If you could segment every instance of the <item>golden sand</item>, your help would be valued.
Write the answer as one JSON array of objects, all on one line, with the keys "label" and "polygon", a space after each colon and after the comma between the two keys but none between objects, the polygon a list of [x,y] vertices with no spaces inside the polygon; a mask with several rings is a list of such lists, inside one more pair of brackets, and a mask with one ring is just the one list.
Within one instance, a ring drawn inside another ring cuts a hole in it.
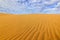
[{"label": "golden sand", "polygon": [[0,14],[0,40],[60,40],[60,15],[54,14],[35,14],[21,15],[14,15],[10,14],[12,15],[8,14]]}]

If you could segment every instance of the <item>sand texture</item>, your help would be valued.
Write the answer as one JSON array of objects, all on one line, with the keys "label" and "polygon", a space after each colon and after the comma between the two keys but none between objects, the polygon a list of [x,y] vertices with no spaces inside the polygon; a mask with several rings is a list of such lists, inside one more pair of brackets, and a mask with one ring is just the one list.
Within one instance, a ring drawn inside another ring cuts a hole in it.
[{"label": "sand texture", "polygon": [[58,14],[34,14],[20,15],[6,14],[0,14],[0,40],[60,40],[60,15]]}]

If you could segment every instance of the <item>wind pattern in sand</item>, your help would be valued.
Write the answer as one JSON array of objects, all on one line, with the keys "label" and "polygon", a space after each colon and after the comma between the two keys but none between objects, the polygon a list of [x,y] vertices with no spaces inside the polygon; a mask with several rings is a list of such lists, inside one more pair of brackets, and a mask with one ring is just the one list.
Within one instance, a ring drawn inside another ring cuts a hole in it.
[{"label": "wind pattern in sand", "polygon": [[40,14],[42,15],[35,14],[37,15],[33,14],[29,15],[14,15],[4,14],[0,14],[0,40],[60,40],[60,15],[52,15],[54,14],[50,15],[48,14],[44,15]]}]

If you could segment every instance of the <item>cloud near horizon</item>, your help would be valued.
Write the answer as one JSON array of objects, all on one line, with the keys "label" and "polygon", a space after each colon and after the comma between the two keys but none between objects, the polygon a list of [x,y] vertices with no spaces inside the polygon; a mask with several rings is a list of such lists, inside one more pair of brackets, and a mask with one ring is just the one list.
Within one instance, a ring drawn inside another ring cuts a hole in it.
[{"label": "cloud near horizon", "polygon": [[6,12],[16,14],[22,14],[27,13],[25,14],[32,13],[48,13],[46,14],[51,13],[57,13],[55,14],[60,13],[60,0],[0,0],[0,12]]}]

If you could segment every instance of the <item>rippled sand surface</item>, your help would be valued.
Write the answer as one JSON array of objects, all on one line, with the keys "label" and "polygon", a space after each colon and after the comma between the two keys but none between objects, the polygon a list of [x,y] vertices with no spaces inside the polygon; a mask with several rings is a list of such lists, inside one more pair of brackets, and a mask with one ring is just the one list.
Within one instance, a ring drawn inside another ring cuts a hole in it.
[{"label": "rippled sand surface", "polygon": [[23,15],[19,15],[5,14],[0,14],[0,40],[60,40],[60,15],[58,14],[31,14]]}]

